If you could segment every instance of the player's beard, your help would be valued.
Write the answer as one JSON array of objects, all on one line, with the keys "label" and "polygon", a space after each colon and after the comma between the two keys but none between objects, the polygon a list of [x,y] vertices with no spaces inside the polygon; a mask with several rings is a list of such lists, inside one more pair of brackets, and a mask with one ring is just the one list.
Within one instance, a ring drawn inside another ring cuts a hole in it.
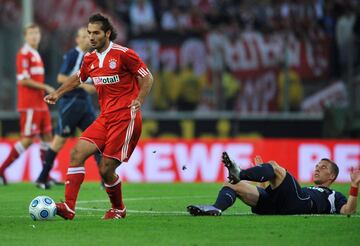
[{"label": "player's beard", "polygon": [[106,38],[102,39],[104,40],[99,41],[99,45],[96,47],[95,48],[98,52],[102,52],[104,47],[106,43]]}]

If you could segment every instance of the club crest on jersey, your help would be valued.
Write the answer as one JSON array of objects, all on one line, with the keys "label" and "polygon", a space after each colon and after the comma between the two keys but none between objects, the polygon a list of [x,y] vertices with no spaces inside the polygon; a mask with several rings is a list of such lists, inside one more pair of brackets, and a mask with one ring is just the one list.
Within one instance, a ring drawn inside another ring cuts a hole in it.
[{"label": "club crest on jersey", "polygon": [[102,84],[112,84],[120,82],[120,80],[119,75],[114,75],[112,76],[104,76],[96,77],[92,77],[92,79],[95,85]]},{"label": "club crest on jersey", "polygon": [[111,69],[115,69],[117,65],[117,61],[114,59],[110,59],[109,62],[109,66]]}]

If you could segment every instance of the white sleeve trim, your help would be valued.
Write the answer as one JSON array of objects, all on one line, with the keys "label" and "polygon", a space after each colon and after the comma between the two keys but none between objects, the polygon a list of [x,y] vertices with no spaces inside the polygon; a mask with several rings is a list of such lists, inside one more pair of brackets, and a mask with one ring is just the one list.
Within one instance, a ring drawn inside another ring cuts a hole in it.
[{"label": "white sleeve trim", "polygon": [[23,73],[19,74],[17,74],[17,80],[29,79],[30,77],[28,72],[27,71],[23,71]]},{"label": "white sleeve trim", "polygon": [[141,77],[144,77],[148,75],[149,74],[149,70],[146,68],[141,67],[138,69],[138,73],[139,73]]}]

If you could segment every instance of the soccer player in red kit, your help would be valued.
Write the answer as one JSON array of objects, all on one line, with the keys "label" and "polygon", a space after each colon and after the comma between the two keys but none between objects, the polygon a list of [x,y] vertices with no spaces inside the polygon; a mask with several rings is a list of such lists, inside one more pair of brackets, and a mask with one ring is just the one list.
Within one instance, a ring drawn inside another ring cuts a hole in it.
[{"label": "soccer player in red kit", "polygon": [[101,152],[103,157],[99,166],[99,170],[112,206],[105,214],[103,219],[118,219],[126,217],[126,210],[122,198],[121,181],[115,170],[121,163],[129,159],[140,137],[142,123],[140,109],[152,86],[153,80],[152,76],[146,65],[133,50],[116,44],[112,42],[116,37],[116,33],[109,19],[100,14],[95,14],[89,18],[88,29],[90,44],[94,51],[85,55],[79,73],[69,78],[68,82],[63,84],[59,89],[43,98],[47,103],[54,104],[65,93],[75,88],[90,77],[93,81],[97,92],[101,112],[97,119],[83,133],[71,153],[71,162],[67,173],[65,185],[65,202],[57,203],[57,214],[65,219],[73,219],[75,215],[75,207],[77,196],[85,174],[84,161],[97,151]]},{"label": "soccer player in red kit", "polygon": [[52,137],[52,133],[51,118],[48,106],[43,100],[45,92],[50,93],[54,91],[54,88],[48,85],[44,84],[44,65],[40,56],[37,50],[40,42],[41,36],[40,29],[37,25],[33,24],[26,27],[24,31],[25,44],[21,48],[17,54],[16,59],[17,80],[18,92],[18,101],[17,108],[20,113],[21,140],[16,143],[12,148],[7,158],[2,164],[0,168],[0,184],[6,184],[5,171],[32,143],[34,137],[40,134],[41,140],[40,148],[42,162]]}]

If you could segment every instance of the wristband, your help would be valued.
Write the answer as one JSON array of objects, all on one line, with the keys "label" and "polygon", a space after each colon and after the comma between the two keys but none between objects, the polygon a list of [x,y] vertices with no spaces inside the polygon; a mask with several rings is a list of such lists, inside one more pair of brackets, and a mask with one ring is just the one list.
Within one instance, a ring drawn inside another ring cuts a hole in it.
[{"label": "wristband", "polygon": [[349,195],[356,197],[358,196],[358,187],[355,187],[351,186],[350,190]]}]

